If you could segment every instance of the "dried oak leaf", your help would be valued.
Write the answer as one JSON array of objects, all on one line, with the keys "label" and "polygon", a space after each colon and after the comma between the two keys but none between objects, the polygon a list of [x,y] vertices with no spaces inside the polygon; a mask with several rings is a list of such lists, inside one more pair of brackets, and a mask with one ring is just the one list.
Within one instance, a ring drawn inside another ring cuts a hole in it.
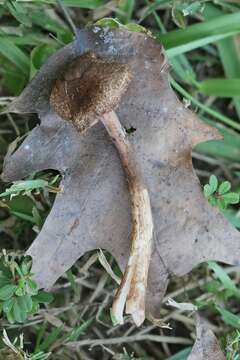
[{"label": "dried oak leaf", "polygon": [[128,30],[93,27],[80,31],[75,41],[61,49],[49,59],[19,97],[11,105],[9,111],[20,113],[38,112],[41,125],[33,129],[17,151],[5,159],[3,177],[8,181],[17,180],[35,171],[46,169],[57,169],[63,174],[62,192],[57,194],[54,205],[41,231],[27,252],[33,257],[33,271],[40,287],[48,288],[87,251],[98,248],[107,249],[116,259],[123,270],[127,262],[130,248],[129,237],[131,230],[131,219],[128,189],[119,157],[102,124],[98,123],[85,134],[79,135],[71,124],[67,123],[50,109],[49,98],[53,85],[67,66],[77,57],[89,51],[101,57],[127,64],[131,71],[133,78],[116,111],[122,124],[126,128],[134,127],[136,131],[128,137],[141,166],[149,189],[154,223],[154,241],[148,281],[147,310],[156,316],[159,312],[161,300],[166,290],[170,273],[180,276],[190,271],[198,264],[209,259],[232,264],[239,264],[240,252],[240,235],[225,219],[219,211],[209,205],[203,195],[199,181],[192,168],[191,150],[194,144],[205,141],[222,138],[216,130],[203,123],[180,103],[169,85],[165,59],[161,45],[145,34],[126,31]]},{"label": "dried oak leaf", "polygon": [[226,358],[220,348],[217,339],[214,334],[212,330],[210,330],[204,320],[199,316],[197,316],[197,322],[196,326],[197,330],[197,337],[195,343],[189,356],[187,360],[226,360]]}]

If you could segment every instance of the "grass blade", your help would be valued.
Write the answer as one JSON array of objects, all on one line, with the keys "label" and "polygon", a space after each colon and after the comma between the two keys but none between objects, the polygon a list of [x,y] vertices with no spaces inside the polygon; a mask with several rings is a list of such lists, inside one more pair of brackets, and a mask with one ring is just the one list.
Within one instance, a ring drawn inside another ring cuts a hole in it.
[{"label": "grass blade", "polygon": [[204,46],[210,43],[215,42],[224,38],[231,36],[240,32],[240,12],[236,12],[238,13],[224,15],[208,21],[197,24],[192,25],[184,29],[176,30],[163,34],[158,35],[159,39],[164,46],[167,51],[169,57],[178,55],[196,48]]},{"label": "grass blade", "polygon": [[121,12],[122,13],[117,16],[119,20],[122,24],[126,24],[130,22],[132,17],[132,15],[135,5],[135,0],[121,0],[119,1],[119,5],[118,7]]},{"label": "grass blade", "polygon": [[155,13],[156,10],[161,6],[167,4],[169,4],[169,0],[157,0],[152,3],[152,5],[149,1],[149,5],[144,13],[141,17],[139,21],[140,24],[145,18],[154,13]]},{"label": "grass blade", "polygon": [[240,316],[236,315],[229,311],[218,306],[216,308],[221,315],[224,322],[229,325],[235,328],[240,329]]},{"label": "grass blade", "polygon": [[[220,57],[224,70],[225,74],[227,78],[240,78],[240,52],[238,51],[234,37],[231,37],[217,42],[217,46]],[[215,6],[211,4],[206,4],[203,14],[205,19],[208,20],[213,19],[223,14],[221,10]],[[233,99],[236,111],[240,119],[240,99],[234,97]]]},{"label": "grass blade", "polygon": [[29,75],[30,63],[28,56],[18,47],[14,44],[5,38],[1,37],[0,46],[0,54],[5,57],[9,60],[20,70],[26,75],[28,76]]},{"label": "grass blade", "polygon": [[40,351],[44,351],[50,348],[51,345],[54,344],[55,340],[56,342],[62,330],[62,326],[57,328],[56,328],[50,332],[43,342],[39,345],[39,349]]},{"label": "grass blade", "polygon": [[166,359],[169,360],[187,360],[188,356],[189,355],[190,355],[192,349],[193,348],[189,347],[185,349],[172,356]]},{"label": "grass blade", "polygon": [[[65,6],[76,7],[90,9],[94,9],[101,5],[103,5],[103,0],[64,0],[62,1]],[[30,2],[38,4],[40,3],[47,4],[57,4],[57,1],[55,0],[18,0],[18,2],[25,3],[30,3]]]},{"label": "grass blade", "polygon": [[216,277],[220,280],[223,285],[225,289],[230,290],[238,299],[240,296],[240,291],[236,286],[229,276],[224,270],[224,269],[215,262],[213,261],[209,261],[208,263],[208,267],[215,273]]},{"label": "grass blade", "polygon": [[209,79],[198,83],[198,87],[200,91],[206,95],[212,96],[223,97],[229,97],[240,96],[240,78],[238,79]]}]

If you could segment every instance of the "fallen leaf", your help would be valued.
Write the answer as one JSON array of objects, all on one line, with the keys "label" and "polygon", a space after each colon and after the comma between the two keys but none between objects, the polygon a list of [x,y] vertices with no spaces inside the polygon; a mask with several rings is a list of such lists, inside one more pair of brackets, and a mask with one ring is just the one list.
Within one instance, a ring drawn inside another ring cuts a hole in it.
[{"label": "fallen leaf", "polygon": [[226,360],[226,358],[220,348],[217,339],[214,334],[212,330],[210,330],[206,323],[204,321],[200,316],[197,316],[197,337],[194,345],[191,352],[187,360]]},{"label": "fallen leaf", "polygon": [[63,177],[61,185],[63,191],[57,194],[54,205],[41,231],[27,252],[33,257],[33,271],[39,287],[48,288],[87,251],[99,248],[108,250],[116,259],[122,269],[126,266],[130,248],[129,237],[131,230],[131,219],[127,185],[119,157],[102,124],[98,123],[85,134],[79,135],[73,127],[50,109],[49,96],[54,83],[64,70],[74,59],[87,51],[92,51],[99,57],[103,57],[128,65],[133,77],[128,89],[116,111],[124,127],[137,129],[128,137],[141,165],[149,189],[154,220],[154,241],[148,281],[147,308],[152,315],[159,316],[160,302],[166,290],[170,274],[184,275],[200,263],[209,259],[232,264],[239,264],[240,252],[240,236],[236,229],[232,227],[218,210],[210,206],[204,197],[199,181],[192,168],[191,150],[195,143],[222,138],[217,131],[202,122],[181,104],[169,85],[167,68],[161,45],[145,34],[129,32],[128,30],[93,27],[79,31],[77,40],[60,50],[49,59],[19,97],[9,106],[9,111],[20,113],[38,112],[41,124],[33,129],[15,153],[5,159],[3,176],[6,181],[18,180],[33,172],[48,169],[58,169]]}]

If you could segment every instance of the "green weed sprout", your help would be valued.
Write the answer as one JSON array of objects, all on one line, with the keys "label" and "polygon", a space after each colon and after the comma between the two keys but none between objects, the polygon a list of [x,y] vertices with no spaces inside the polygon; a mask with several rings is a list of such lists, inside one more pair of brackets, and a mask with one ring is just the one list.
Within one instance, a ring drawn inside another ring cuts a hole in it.
[{"label": "green weed sprout", "polygon": [[0,360],[47,360],[51,354],[52,353],[45,353],[41,351],[36,353],[32,354],[27,353],[24,349],[23,335],[22,334],[18,337],[16,337],[12,342],[9,338],[7,333],[5,329],[3,331],[3,335],[2,340],[5,346],[3,349],[0,349]]},{"label": "green weed sprout", "polygon": [[21,323],[25,322],[28,316],[38,311],[40,303],[48,303],[53,300],[53,296],[49,293],[38,289],[36,282],[32,278],[34,274],[30,272],[32,263],[31,259],[28,255],[20,261],[12,256],[6,255],[5,250],[3,254],[0,258],[0,315],[7,317],[9,323]]},{"label": "green weed sprout", "polygon": [[12,187],[7,188],[6,191],[0,194],[0,198],[8,196],[10,196],[10,199],[15,196],[17,196],[21,194],[25,195],[29,195],[33,191],[39,191],[46,188],[50,191],[55,193],[60,191],[60,189],[52,186],[58,179],[60,175],[56,175],[53,180],[49,182],[43,179],[25,180],[16,181],[10,186]]},{"label": "green weed sprout", "polygon": [[226,345],[227,352],[226,357],[227,355],[227,360],[239,360],[240,358],[240,331],[238,330],[235,331],[235,332],[227,337],[227,347]]},{"label": "green weed sprout", "polygon": [[219,183],[217,178],[215,175],[211,175],[209,181],[209,183],[204,186],[204,194],[210,204],[221,209],[226,209],[228,205],[232,204],[236,204],[240,202],[239,194],[234,192],[230,192],[231,186],[230,182],[226,181],[225,181],[220,184]]}]

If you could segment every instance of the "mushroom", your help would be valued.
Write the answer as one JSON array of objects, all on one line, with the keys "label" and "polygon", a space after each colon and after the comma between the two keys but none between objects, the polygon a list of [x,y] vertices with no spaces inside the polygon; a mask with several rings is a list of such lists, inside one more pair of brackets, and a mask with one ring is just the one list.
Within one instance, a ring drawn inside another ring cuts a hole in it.
[{"label": "mushroom", "polygon": [[145,318],[145,299],[149,266],[151,254],[151,247],[153,232],[153,222],[149,194],[133,150],[127,138],[125,130],[122,126],[117,115],[114,110],[118,105],[122,96],[126,91],[131,80],[132,76],[127,65],[118,63],[102,58],[96,57],[91,51],[75,59],[67,68],[61,79],[56,80],[50,96],[50,104],[54,111],[64,119],[71,122],[80,133],[85,132],[100,120],[104,126],[117,149],[126,175],[130,194],[132,223],[131,236],[131,248],[130,255],[121,283],[113,301],[112,314],[117,323],[123,324],[124,309],[126,304],[126,313],[131,314],[136,325],[140,326]]}]

